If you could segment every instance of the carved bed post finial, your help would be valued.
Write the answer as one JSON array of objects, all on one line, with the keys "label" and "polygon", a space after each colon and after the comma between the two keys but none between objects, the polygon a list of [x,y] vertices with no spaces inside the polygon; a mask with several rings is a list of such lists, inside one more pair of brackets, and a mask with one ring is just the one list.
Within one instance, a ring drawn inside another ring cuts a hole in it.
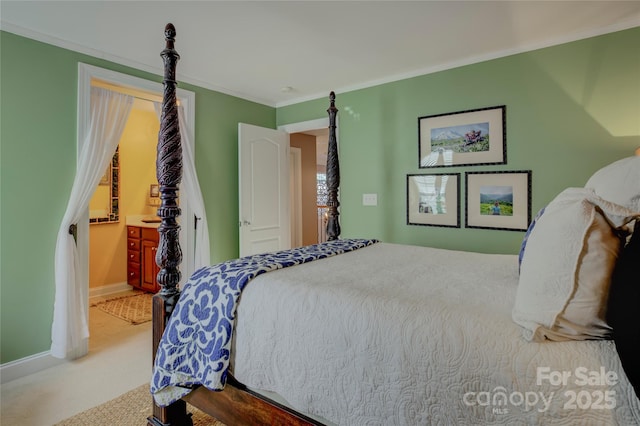
[{"label": "carved bed post finial", "polygon": [[179,131],[178,112],[176,94],[176,66],[179,56],[174,47],[176,32],[175,27],[170,23],[165,26],[166,47],[161,53],[164,63],[164,89],[160,129],[158,138],[156,168],[161,203],[157,213],[162,220],[158,230],[160,237],[156,260],[160,270],[158,274],[158,282],[162,288],[160,293],[167,296],[177,294],[181,275],[178,267],[182,260],[182,254],[178,238],[180,228],[176,219],[181,213],[177,200],[177,193],[182,175],[182,154],[181,139]]},{"label": "carved bed post finial", "polygon": [[338,151],[336,136],[336,115],[338,110],[335,106],[335,94],[332,90],[330,94],[330,106],[327,111],[329,114],[329,134],[326,173],[328,192],[328,198],[327,205],[328,209],[327,234],[327,240],[331,241],[339,238],[341,232],[340,228],[338,208],[340,204],[338,200],[338,194],[340,182]]}]

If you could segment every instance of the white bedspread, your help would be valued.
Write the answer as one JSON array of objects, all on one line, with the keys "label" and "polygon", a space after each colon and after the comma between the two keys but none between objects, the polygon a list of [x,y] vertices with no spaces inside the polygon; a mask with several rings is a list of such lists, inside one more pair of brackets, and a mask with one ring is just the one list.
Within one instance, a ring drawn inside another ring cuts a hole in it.
[{"label": "white bedspread", "polygon": [[624,375],[612,341],[526,343],[519,328],[511,319],[518,278],[517,256],[481,254],[381,243],[349,253],[260,275],[245,288],[239,304],[231,370],[239,381],[251,387],[277,392],[299,411],[320,416],[340,425],[482,425],[487,424],[640,425],[640,404]]}]

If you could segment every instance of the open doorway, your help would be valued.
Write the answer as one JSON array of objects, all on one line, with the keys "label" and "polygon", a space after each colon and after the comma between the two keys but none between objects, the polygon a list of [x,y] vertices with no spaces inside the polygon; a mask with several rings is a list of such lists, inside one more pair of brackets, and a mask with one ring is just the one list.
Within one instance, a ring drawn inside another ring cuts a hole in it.
[{"label": "open doorway", "polygon": [[[139,327],[151,320],[151,296],[159,290],[156,278],[158,269],[155,263],[155,252],[159,238],[158,231],[159,219],[156,215],[159,198],[151,196],[153,189],[158,187],[155,172],[157,137],[160,125],[153,103],[140,97],[136,97],[109,169],[112,173],[105,172],[105,177],[99,184],[90,202],[89,251],[89,349],[92,353],[120,343],[120,339],[142,335],[145,331],[132,330],[133,326],[146,330],[150,326]],[[109,190],[107,200],[111,209],[108,221],[101,209],[105,202],[104,189]]]},{"label": "open doorway", "polygon": [[[129,238],[134,246],[137,242],[128,235],[127,227],[157,229],[158,225],[157,220],[142,222],[145,218],[156,218],[157,205],[153,201],[160,199],[151,197],[150,191],[157,186],[155,171],[156,145],[159,128],[159,121],[152,102],[137,97],[134,102],[116,152],[104,177],[98,185],[90,202],[89,213],[90,217],[89,236],[89,297],[91,301],[99,297],[134,289],[154,291],[158,288],[145,289],[141,287],[141,279],[139,247],[129,247]],[[105,215],[104,209],[108,209]]]},{"label": "open doorway", "polygon": [[[91,86],[97,81],[113,86],[113,90],[121,91],[147,101],[157,101],[162,99],[162,84],[80,63],[78,71],[78,152],[81,152],[82,145],[86,141],[79,135],[85,135],[89,126],[90,110],[90,96]],[[89,205],[78,224],[76,246],[79,269],[74,280],[79,288],[81,294],[86,295],[80,302],[84,305],[82,310],[88,318],[89,308],[89,254],[90,250],[89,227]],[[180,219],[181,223],[180,245],[183,251],[183,262],[181,266],[183,280],[189,277],[193,271],[196,252],[195,241],[195,225],[197,221],[189,199],[182,197],[181,202],[182,215]],[[194,127],[195,103],[195,93],[178,89],[177,94],[178,99],[184,111],[185,125],[191,133]],[[89,348],[89,339],[84,339],[71,349],[67,356],[72,359],[85,355]],[[183,139],[189,143],[193,153],[193,134]],[[196,167],[190,162],[183,162],[185,169]],[[126,239],[126,232],[121,237]],[[155,140],[157,143],[157,131]]]},{"label": "open doorway", "polygon": [[[328,128],[319,128],[290,134],[290,141],[292,153],[294,149],[300,150],[301,161],[300,173],[295,173],[292,169],[291,178],[293,182],[300,182],[292,185],[294,190],[299,187],[300,195],[298,202],[301,207],[292,209],[292,236],[296,235],[293,228],[298,227],[302,236],[297,245],[292,242],[292,247],[320,243],[326,241],[326,163],[328,140]],[[292,194],[292,201],[296,200],[296,196]]]},{"label": "open doorway", "polygon": [[[323,181],[326,177],[326,162],[329,132],[329,117],[279,126],[278,129],[290,134],[292,140],[299,136],[309,144],[314,145],[313,154],[315,158],[313,165],[309,166],[306,186],[305,197],[307,209],[306,221],[308,230],[303,240],[313,244],[326,240],[326,207],[322,197],[323,187],[326,192],[326,186]],[[292,221],[295,225],[296,220],[304,221],[300,218]]]},{"label": "open doorway", "polygon": [[[287,249],[292,247],[318,243],[318,229],[317,188],[318,184],[317,173],[316,135],[328,134],[329,118],[281,126],[277,129],[271,129],[244,123],[238,123],[239,190],[239,245],[241,257],[254,254]],[[308,189],[302,192],[302,184],[298,182],[297,175],[307,175]],[[311,159],[305,166],[297,165],[306,155],[304,151],[308,152]],[[303,139],[296,147],[290,142],[296,138]],[[296,227],[304,227],[310,231],[298,233]],[[322,141],[318,146],[328,146]],[[303,218],[303,209],[307,212]],[[319,156],[324,159],[325,154]],[[303,196],[307,201],[303,203]]]}]

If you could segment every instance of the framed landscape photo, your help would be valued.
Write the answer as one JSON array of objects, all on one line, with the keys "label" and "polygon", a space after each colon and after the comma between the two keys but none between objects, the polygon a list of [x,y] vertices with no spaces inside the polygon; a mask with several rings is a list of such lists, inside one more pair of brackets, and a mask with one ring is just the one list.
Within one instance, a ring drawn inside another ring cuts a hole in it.
[{"label": "framed landscape photo", "polygon": [[465,222],[467,228],[476,228],[521,231],[527,231],[531,218],[531,170],[524,171],[470,172],[465,173],[466,200],[465,209]]},{"label": "framed landscape photo", "polygon": [[419,117],[418,121],[419,133],[419,167],[424,168],[471,165],[506,164],[506,105],[479,109]]},{"label": "framed landscape photo", "polygon": [[414,225],[448,227],[460,228],[460,174],[407,174],[407,225]]}]

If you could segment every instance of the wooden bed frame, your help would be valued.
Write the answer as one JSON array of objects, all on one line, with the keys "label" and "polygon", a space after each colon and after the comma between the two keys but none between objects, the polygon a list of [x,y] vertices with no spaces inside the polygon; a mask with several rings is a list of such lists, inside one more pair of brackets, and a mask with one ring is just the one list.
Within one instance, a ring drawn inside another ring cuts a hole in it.
[{"label": "wooden bed frame", "polygon": [[[182,175],[182,153],[176,97],[176,66],[179,56],[174,47],[176,28],[170,23],[165,28],[166,47],[161,53],[164,64],[164,87],[160,127],[158,140],[156,165],[161,204],[157,212],[162,221],[158,229],[160,239],[156,259],[159,268],[158,279],[161,290],[153,298],[153,354],[154,358],[167,322],[180,295],[178,286],[181,276],[179,268],[182,258],[178,237],[180,227],[176,221],[180,213],[177,194]],[[248,389],[229,375],[225,389],[216,393],[201,386],[180,400],[167,407],[160,407],[154,403],[152,416],[148,418],[148,426],[192,426],[191,416],[186,409],[187,402],[229,426],[244,425],[321,425],[323,424]],[[336,131],[336,119],[335,94],[331,91],[328,112],[330,118],[327,161],[328,211],[327,234],[328,241],[338,239],[340,234],[338,193],[340,181]]]}]

